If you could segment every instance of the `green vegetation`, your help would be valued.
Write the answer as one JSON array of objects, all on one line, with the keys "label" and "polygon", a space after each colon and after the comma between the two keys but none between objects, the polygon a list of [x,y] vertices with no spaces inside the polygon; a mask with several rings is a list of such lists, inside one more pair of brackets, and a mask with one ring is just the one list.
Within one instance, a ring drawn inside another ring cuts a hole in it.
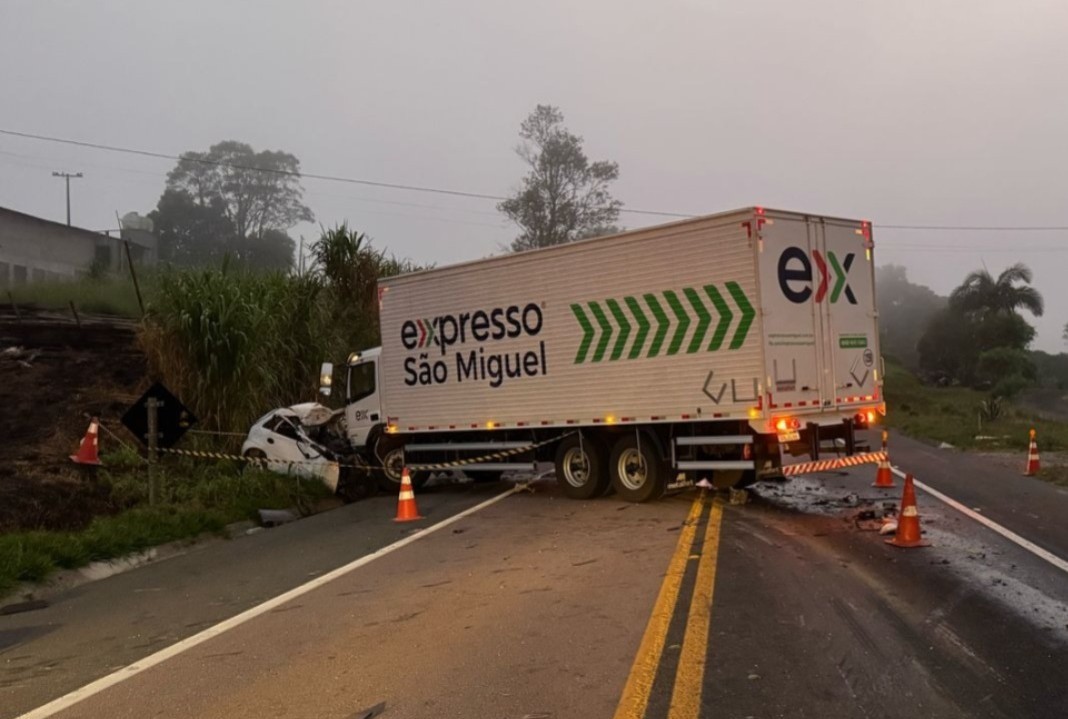
[{"label": "green vegetation", "polygon": [[199,416],[205,428],[232,431],[248,427],[253,420],[272,407],[314,397],[319,363],[331,355],[331,341],[338,331],[331,327],[321,284],[313,278],[223,268],[161,273],[159,291],[150,305],[141,338],[151,370]]},{"label": "green vegetation", "polygon": [[232,463],[198,464],[185,462],[165,463],[161,468],[160,505],[147,507],[147,482],[142,461],[130,450],[103,457],[106,468],[101,470],[101,478],[110,485],[113,501],[126,509],[114,515],[96,517],[84,530],[65,532],[43,531],[14,532],[0,536],[0,596],[20,581],[40,581],[56,570],[76,568],[95,561],[115,558],[168,542],[191,538],[206,532],[218,532],[231,522],[255,518],[257,509],[278,509],[294,507],[306,512],[313,503],[330,493],[322,483],[314,480],[302,480],[252,468],[241,469]]},{"label": "green vegetation", "polygon": [[[140,311],[135,290],[129,278],[94,278],[86,276],[72,281],[57,281],[37,282],[17,287],[11,290],[14,301],[21,304],[31,304],[41,308],[69,312],[70,302],[74,303],[79,312],[107,314],[135,318],[140,317]],[[156,284],[154,274],[139,277],[146,299],[153,294]]]},{"label": "green vegetation", "polygon": [[[923,385],[917,377],[899,364],[887,359],[885,389],[888,407],[887,424],[913,437],[947,443],[959,448],[1026,450],[1029,428],[1037,429],[1043,451],[1068,449],[1068,424],[1036,418],[1032,413],[1004,401],[993,401],[991,394],[965,387],[936,387]],[[980,440],[976,436],[993,438]]]},{"label": "green vegetation", "polygon": [[1039,471],[1038,476],[1046,481],[1059,486],[1068,487],[1068,466],[1062,465],[1046,466]]},{"label": "green vegetation", "polygon": [[159,274],[157,291],[149,306],[141,339],[151,370],[199,416],[203,428],[239,432],[270,408],[315,399],[320,362],[343,360],[350,351],[378,344],[377,279],[418,268],[372,248],[366,237],[343,226],[325,232],[312,251],[316,261],[312,272],[303,276],[271,272],[252,272],[223,263],[220,269],[174,270]]},{"label": "green vegetation", "polygon": [[930,317],[917,345],[921,368],[932,378],[944,383],[957,383],[982,388],[997,384],[996,396],[1011,396],[1036,381],[1034,364],[1024,352],[1035,336],[1035,330],[1018,312],[1023,309],[1037,317],[1042,315],[1044,307],[1040,293],[1031,286],[1032,273],[1025,265],[1018,263],[1005,269],[995,278],[985,269],[974,271],[952,292],[947,306]]},{"label": "green vegetation", "polygon": [[497,205],[498,209],[519,227],[520,233],[510,245],[513,252],[567,243],[578,239],[612,234],[620,230],[616,225],[622,203],[612,197],[609,187],[619,176],[619,164],[609,161],[590,161],[583,148],[583,139],[565,128],[563,115],[558,108],[550,105],[538,105],[520,125],[521,144],[515,149],[517,154],[529,168],[520,188],[511,196]]}]

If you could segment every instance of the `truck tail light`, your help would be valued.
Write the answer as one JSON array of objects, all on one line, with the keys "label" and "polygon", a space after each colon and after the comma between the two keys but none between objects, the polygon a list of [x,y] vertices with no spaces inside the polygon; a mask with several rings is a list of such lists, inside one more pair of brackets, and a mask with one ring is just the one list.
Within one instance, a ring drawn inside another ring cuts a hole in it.
[{"label": "truck tail light", "polygon": [[857,413],[854,418],[854,422],[857,427],[863,428],[868,427],[876,421],[876,412],[873,410],[865,410]]},{"label": "truck tail light", "polygon": [[799,420],[795,418],[779,418],[775,423],[775,428],[777,432],[783,433],[800,429],[801,424]]}]

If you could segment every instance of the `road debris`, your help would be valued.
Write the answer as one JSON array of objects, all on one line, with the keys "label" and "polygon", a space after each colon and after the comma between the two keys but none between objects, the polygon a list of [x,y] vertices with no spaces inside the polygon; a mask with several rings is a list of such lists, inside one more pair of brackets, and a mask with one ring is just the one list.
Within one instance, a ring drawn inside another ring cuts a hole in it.
[{"label": "road debris", "polygon": [[258,511],[261,523],[265,527],[272,527],[281,525],[299,519],[299,515],[291,510],[285,509],[281,510],[269,509],[260,509]]}]

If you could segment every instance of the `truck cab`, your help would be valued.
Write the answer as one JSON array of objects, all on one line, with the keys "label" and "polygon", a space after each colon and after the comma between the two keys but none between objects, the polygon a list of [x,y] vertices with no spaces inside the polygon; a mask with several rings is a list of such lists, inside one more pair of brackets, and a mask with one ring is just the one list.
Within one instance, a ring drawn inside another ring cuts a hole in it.
[{"label": "truck cab", "polygon": [[350,353],[346,363],[345,414],[348,438],[354,450],[364,450],[385,424],[385,417],[383,413],[380,371],[381,348],[376,347],[365,351]]}]

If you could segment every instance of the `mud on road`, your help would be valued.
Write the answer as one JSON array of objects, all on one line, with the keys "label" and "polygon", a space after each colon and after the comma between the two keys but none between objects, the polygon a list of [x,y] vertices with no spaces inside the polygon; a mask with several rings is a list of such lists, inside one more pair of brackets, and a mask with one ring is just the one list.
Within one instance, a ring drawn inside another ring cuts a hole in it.
[{"label": "mud on road", "polygon": [[80,328],[72,316],[19,307],[19,319],[10,307],[0,314],[0,432],[0,533],[23,529],[72,529],[82,527],[97,515],[117,511],[109,499],[109,489],[98,476],[73,464],[70,459],[87,427],[87,415],[97,415],[114,428],[122,414],[145,387],[145,359],[138,346],[135,322],[118,318],[82,317]]}]

